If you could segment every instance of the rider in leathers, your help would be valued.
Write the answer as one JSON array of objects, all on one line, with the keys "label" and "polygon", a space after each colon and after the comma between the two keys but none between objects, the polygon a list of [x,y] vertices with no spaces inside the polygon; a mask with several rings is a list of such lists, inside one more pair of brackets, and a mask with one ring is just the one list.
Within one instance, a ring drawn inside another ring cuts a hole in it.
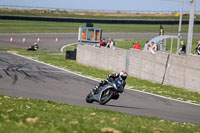
[{"label": "rider in leathers", "polygon": [[124,82],[123,87],[125,87],[126,83],[126,81],[125,81],[127,77],[127,72],[121,71],[123,72],[117,73],[119,74],[115,73],[117,74],[112,74],[107,76],[107,80],[104,80],[99,83],[99,85],[92,89],[92,93],[98,92],[96,91],[102,86],[108,83],[108,81],[112,81],[116,79],[117,78],[121,77],[123,81],[124,80],[123,84]]}]

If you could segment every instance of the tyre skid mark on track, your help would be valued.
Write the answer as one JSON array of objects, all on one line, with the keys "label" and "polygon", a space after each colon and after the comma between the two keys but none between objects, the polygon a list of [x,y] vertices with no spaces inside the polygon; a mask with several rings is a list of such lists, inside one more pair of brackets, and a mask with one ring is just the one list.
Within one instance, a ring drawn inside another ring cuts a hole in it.
[{"label": "tyre skid mark on track", "polygon": [[42,70],[45,68],[36,67],[36,70],[33,70],[30,66],[30,64],[10,64],[8,63],[6,68],[0,68],[5,74],[1,74],[1,70],[0,73],[0,78],[4,78],[8,77],[12,79],[11,84],[14,85],[16,84],[19,79],[19,76],[23,76],[23,79],[27,80],[31,80],[35,82],[45,82],[45,78],[43,77],[46,77],[50,79],[53,79],[58,81],[62,81],[66,83],[68,82],[66,80],[65,82],[60,74],[59,76],[59,73],[63,73],[63,71],[49,70]]}]

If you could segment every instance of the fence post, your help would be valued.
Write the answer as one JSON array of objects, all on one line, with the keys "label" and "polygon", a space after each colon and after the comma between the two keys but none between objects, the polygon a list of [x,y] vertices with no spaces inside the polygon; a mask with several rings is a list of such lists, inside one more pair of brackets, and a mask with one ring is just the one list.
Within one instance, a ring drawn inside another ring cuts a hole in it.
[{"label": "fence post", "polygon": [[126,59],[125,70],[128,74],[129,71],[129,67],[130,57],[130,50],[127,50],[126,53]]}]

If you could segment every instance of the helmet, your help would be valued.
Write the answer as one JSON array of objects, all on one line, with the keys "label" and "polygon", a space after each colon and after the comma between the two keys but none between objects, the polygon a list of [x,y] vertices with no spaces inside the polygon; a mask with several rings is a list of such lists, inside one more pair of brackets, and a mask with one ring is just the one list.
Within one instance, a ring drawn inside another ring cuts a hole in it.
[{"label": "helmet", "polygon": [[124,81],[126,79],[128,74],[126,73],[128,72],[122,71],[121,71],[119,75]]}]

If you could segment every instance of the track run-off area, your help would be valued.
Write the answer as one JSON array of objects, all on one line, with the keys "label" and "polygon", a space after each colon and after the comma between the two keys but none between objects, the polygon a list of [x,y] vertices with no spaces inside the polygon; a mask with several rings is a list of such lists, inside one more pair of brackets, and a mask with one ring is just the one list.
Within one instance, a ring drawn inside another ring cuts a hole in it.
[{"label": "track run-off area", "polygon": [[[183,122],[187,122],[196,124],[200,124],[200,105],[191,104],[178,101],[158,96],[140,92],[135,90],[125,89],[125,93],[121,94],[119,100],[112,100],[105,105],[100,105],[96,103],[90,104],[86,103],[85,100],[86,95],[88,94],[91,88],[98,84],[96,80],[59,68],[24,57],[16,54],[10,53],[4,51],[0,51],[0,93],[5,95],[14,96],[28,97],[36,99],[49,100],[60,102],[72,105],[92,107],[97,107],[103,109],[117,111],[132,115],[147,116],[154,116],[163,119],[172,121]],[[0,35],[0,46],[14,47],[27,48],[30,44],[35,42],[39,36],[41,40],[39,47],[44,50],[55,51],[59,51],[63,45],[72,43],[76,43],[78,35],[75,33],[70,33],[68,34],[8,34]],[[157,35],[154,33],[105,33],[103,37],[107,37],[117,39],[151,38]],[[10,36],[14,38],[12,45],[9,41]],[[26,36],[26,43],[22,43],[22,38]],[[56,37],[59,39],[58,42],[54,42]],[[199,37],[199,34],[195,34],[195,36]]]}]

